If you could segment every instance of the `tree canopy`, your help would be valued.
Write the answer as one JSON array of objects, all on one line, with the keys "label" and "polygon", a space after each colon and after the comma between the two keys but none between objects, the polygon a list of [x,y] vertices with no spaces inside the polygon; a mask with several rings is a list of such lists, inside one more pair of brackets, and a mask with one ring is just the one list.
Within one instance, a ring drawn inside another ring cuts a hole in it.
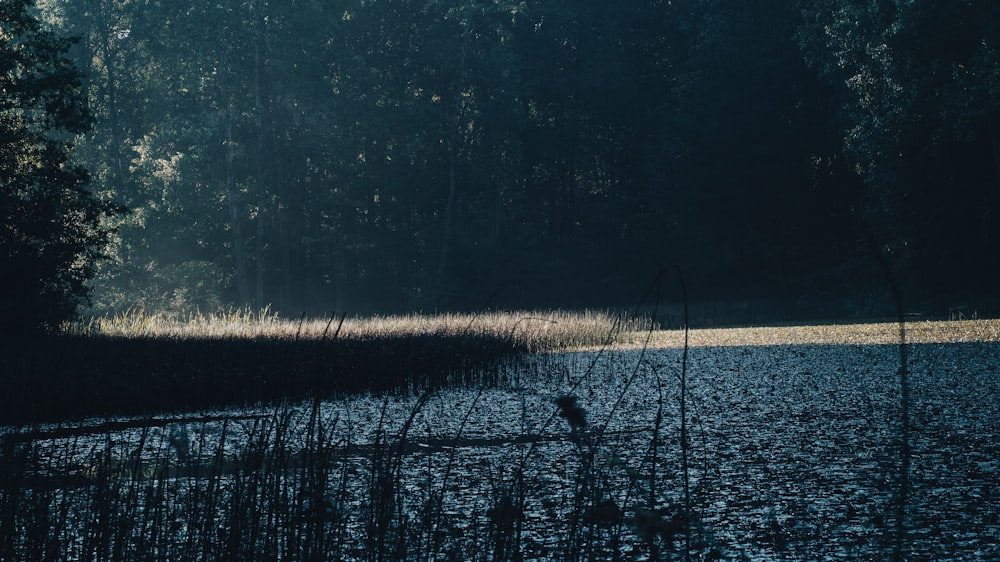
[{"label": "tree canopy", "polygon": [[180,310],[269,305],[287,314],[341,310],[360,312],[633,304],[662,265],[679,264],[692,280],[692,297],[700,300],[814,299],[851,307],[867,298],[881,279],[863,231],[872,230],[904,277],[904,284],[931,307],[996,293],[1000,256],[993,250],[999,226],[997,9],[991,0],[880,2],[856,0],[786,3],[709,0],[639,0],[621,5],[563,0],[369,0],[222,0],[194,5],[163,0],[44,0],[40,13],[60,31],[82,38],[70,51],[85,72],[83,88],[97,127],[79,135],[78,161],[92,171],[100,196],[131,208],[93,285],[102,310],[136,307]]},{"label": "tree canopy", "polygon": [[920,278],[925,290],[991,292],[999,286],[996,252],[992,250],[1000,238],[1000,103],[1000,4],[986,0],[885,2],[844,1],[803,3],[803,22],[799,35],[806,59],[839,90],[842,151],[869,188],[864,207],[872,225],[880,225],[886,243],[895,246],[903,270]]},{"label": "tree canopy", "polygon": [[107,239],[107,231],[99,226],[103,218],[114,212],[114,206],[101,203],[85,188],[89,177],[84,169],[67,161],[74,138],[87,130],[90,121],[80,75],[67,55],[71,43],[44,28],[31,13],[29,0],[6,0],[0,7],[0,224],[0,268],[5,294],[0,304],[5,334],[53,328],[71,317],[80,301],[86,296],[85,282],[94,274],[94,264]]}]

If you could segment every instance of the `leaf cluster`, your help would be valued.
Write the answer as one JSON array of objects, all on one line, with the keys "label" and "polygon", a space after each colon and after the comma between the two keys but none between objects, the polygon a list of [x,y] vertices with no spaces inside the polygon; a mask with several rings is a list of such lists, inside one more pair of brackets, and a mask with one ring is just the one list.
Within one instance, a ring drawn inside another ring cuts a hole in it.
[{"label": "leaf cluster", "polygon": [[52,329],[72,316],[78,303],[86,297],[85,281],[94,274],[94,264],[109,234],[99,226],[103,217],[118,212],[117,207],[99,201],[87,190],[88,172],[68,160],[74,137],[91,126],[80,75],[67,55],[71,42],[44,28],[30,11],[31,1],[15,0],[0,5],[0,223],[0,262],[6,294],[0,303],[0,314],[4,319],[5,331]]}]

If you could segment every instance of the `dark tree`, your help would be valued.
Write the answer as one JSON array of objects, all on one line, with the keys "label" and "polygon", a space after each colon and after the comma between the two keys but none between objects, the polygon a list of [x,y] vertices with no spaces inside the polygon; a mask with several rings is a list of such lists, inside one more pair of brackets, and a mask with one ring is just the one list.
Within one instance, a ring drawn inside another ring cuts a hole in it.
[{"label": "dark tree", "polygon": [[[172,314],[264,305],[288,316],[343,310],[360,313],[501,308],[600,307],[634,303],[661,263],[681,264],[701,301],[781,300],[854,307],[882,288],[863,231],[892,246],[892,258],[911,291],[922,285],[929,300],[969,299],[994,293],[1000,265],[999,168],[997,5],[993,0],[751,2],[746,0],[638,0],[622,5],[564,0],[345,0],[317,1],[234,0],[200,3],[134,0],[45,0],[38,15],[60,35],[81,37],[74,49],[94,127],[78,137],[73,158],[91,172],[94,192],[131,208],[91,283],[95,313],[138,307]],[[84,125],[64,119],[43,131],[67,136]]]},{"label": "dark tree", "polygon": [[72,317],[78,304],[87,296],[86,281],[92,276],[94,263],[107,239],[108,231],[101,226],[103,218],[116,212],[115,207],[97,200],[87,189],[88,173],[68,160],[74,137],[90,125],[79,75],[66,56],[71,42],[44,29],[32,13],[32,0],[5,0],[0,6],[0,225],[0,285],[5,289],[0,304],[3,330],[16,333],[53,329]]},{"label": "dark tree", "polygon": [[1000,189],[1000,4],[988,0],[881,2],[854,0],[802,2],[803,25],[797,33],[803,54],[819,73],[841,90],[842,150],[866,183],[865,214],[879,241],[890,245],[893,260],[911,290],[933,297],[994,292],[1000,272],[1000,264],[995,249],[1000,237]]}]

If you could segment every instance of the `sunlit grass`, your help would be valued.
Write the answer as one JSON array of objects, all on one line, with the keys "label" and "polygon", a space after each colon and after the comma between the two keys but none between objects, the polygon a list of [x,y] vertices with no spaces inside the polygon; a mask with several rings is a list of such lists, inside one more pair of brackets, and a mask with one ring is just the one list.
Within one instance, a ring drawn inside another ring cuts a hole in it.
[{"label": "sunlit grass", "polygon": [[649,319],[628,317],[608,312],[583,311],[579,312],[557,311],[487,312],[475,314],[453,314],[346,317],[341,326],[339,318],[283,318],[266,308],[259,311],[242,309],[212,314],[195,313],[185,317],[177,317],[135,310],[115,315],[94,317],[80,326],[79,331],[85,334],[129,338],[195,339],[302,340],[328,340],[332,339],[361,340],[381,339],[397,340],[411,336],[445,336],[450,338],[466,336],[508,341],[517,348],[533,351],[600,345],[634,339],[628,334],[649,331]]},{"label": "sunlit grass", "polygon": [[137,311],[94,318],[59,335],[50,336],[0,358],[0,367],[13,375],[9,382],[20,391],[0,398],[0,419],[8,423],[112,415],[146,415],[162,412],[224,408],[363,393],[410,393],[438,387],[506,385],[521,354],[610,345],[650,326],[650,321],[612,313],[546,311],[338,318],[286,319],[266,309],[174,317]]},{"label": "sunlit grass", "polygon": [[[45,338],[6,353],[0,364],[15,391],[0,398],[0,419],[15,423],[109,415],[146,415],[161,412],[202,410],[366,393],[410,393],[441,387],[501,387],[510,383],[524,354],[549,351],[681,347],[685,343],[682,330],[653,330],[650,319],[603,312],[544,311],[344,318],[286,319],[266,310],[173,318],[137,312],[94,319],[63,336]],[[692,330],[688,341],[692,347],[814,344],[851,345],[898,344],[898,326],[892,323]],[[907,323],[908,343],[1000,342],[1000,320]]]},{"label": "sunlit grass", "polygon": [[[208,314],[198,313],[180,317],[134,310],[116,315],[93,317],[77,329],[86,334],[131,338],[199,339],[332,339],[396,339],[419,335],[492,337],[507,340],[519,348],[533,351],[607,346],[681,347],[684,340],[682,330],[650,330],[650,319],[598,311],[494,311],[477,314],[454,314],[347,317],[339,327],[339,318],[284,318],[266,308],[258,311],[243,309]],[[834,345],[871,345],[899,343],[899,325],[894,322],[692,329],[689,335],[689,345],[695,347],[827,344]],[[906,323],[907,342],[914,343],[1000,342],[1000,319],[949,321],[915,321]]]},{"label": "sunlit grass", "polygon": [[[836,345],[878,345],[899,343],[899,324],[891,322],[882,323],[729,328],[692,330],[689,335],[689,344],[693,347],[799,345],[821,344]],[[914,321],[905,323],[907,342],[924,344],[978,342],[1000,342],[1000,320],[965,320],[961,321]],[[653,332],[648,342],[651,347],[682,347],[684,342],[683,330],[665,330]],[[627,340],[626,346],[636,346],[645,344],[645,334],[633,334],[620,339]]]}]

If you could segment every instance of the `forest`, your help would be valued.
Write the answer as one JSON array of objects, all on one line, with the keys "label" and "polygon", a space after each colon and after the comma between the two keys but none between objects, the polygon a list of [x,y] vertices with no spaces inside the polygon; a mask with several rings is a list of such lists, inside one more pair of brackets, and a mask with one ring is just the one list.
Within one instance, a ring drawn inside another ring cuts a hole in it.
[{"label": "forest", "polygon": [[38,0],[32,11],[45,28],[70,39],[63,52],[79,72],[79,92],[92,126],[73,129],[70,161],[88,173],[90,193],[107,211],[81,214],[106,236],[87,239],[104,256],[84,273],[91,311],[156,310],[177,312],[267,306],[287,316],[345,311],[358,314],[633,305],[662,266],[683,268],[695,302],[774,301],[838,317],[872,313],[872,301],[892,305],[877,256],[888,258],[912,312],[941,315],[957,304],[995,309],[1000,260],[1000,4],[990,0],[869,1],[635,0],[621,4],[588,0],[210,0]]},{"label": "forest", "polygon": [[999,560],[1000,320],[1000,268],[1000,3],[995,0],[547,0],[0,0],[0,344],[0,560],[229,560]]}]

